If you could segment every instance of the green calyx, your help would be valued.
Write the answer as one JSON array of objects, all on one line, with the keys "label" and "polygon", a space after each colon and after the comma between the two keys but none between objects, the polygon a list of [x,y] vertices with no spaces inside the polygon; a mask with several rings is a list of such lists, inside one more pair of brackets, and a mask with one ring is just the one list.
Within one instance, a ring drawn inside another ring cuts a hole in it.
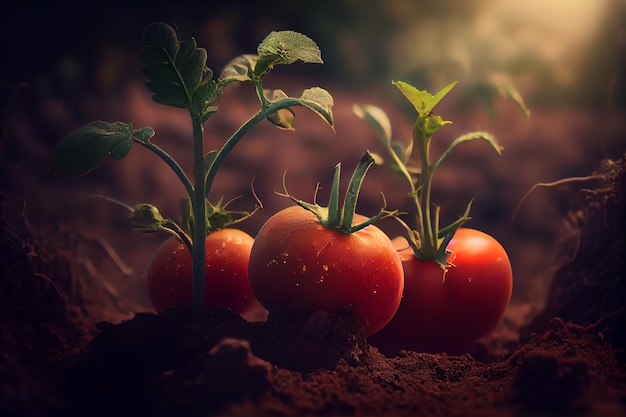
[{"label": "green calyx", "polygon": [[325,227],[347,235],[354,233],[370,225],[383,218],[397,215],[397,211],[388,211],[383,207],[378,214],[360,223],[353,224],[358,198],[363,180],[368,170],[375,160],[370,152],[366,151],[355,169],[351,178],[343,202],[343,206],[339,204],[339,196],[341,165],[340,162],[336,165],[329,198],[329,203],[328,207],[321,206],[316,203],[310,203],[297,199],[289,194],[284,186],[285,191],[283,195],[289,198],[301,207],[315,214],[321,224]]}]

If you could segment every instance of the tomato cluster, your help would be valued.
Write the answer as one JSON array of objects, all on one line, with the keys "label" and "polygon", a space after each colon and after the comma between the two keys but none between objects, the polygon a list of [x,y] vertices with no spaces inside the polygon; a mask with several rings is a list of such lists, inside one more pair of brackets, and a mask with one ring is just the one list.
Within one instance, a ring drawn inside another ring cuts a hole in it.
[{"label": "tomato cluster", "polygon": [[[467,351],[475,341],[492,331],[499,322],[510,299],[512,290],[512,273],[510,261],[504,249],[493,237],[474,229],[460,228],[448,245],[451,266],[444,270],[436,263],[417,259],[403,237],[392,241],[376,226],[370,225],[352,234],[343,234],[322,226],[314,214],[298,206],[292,206],[277,213],[264,224],[255,239],[237,229],[225,229],[208,234],[206,240],[207,262],[205,286],[205,308],[227,307],[242,315],[259,308],[259,303],[269,310],[289,303],[303,303],[314,309],[335,313],[341,305],[350,305],[363,322],[370,343],[386,354],[396,354],[403,349],[424,352],[458,354]],[[191,257],[186,247],[176,239],[170,238],[156,251],[148,271],[148,287],[150,299],[158,314],[173,306],[191,304]],[[356,215],[354,221],[363,221],[364,217]]]}]

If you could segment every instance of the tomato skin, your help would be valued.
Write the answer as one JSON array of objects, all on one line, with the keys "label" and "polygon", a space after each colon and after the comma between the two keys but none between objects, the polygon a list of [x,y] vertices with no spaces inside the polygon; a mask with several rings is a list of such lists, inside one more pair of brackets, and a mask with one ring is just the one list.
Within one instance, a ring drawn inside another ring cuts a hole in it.
[{"label": "tomato skin", "polygon": [[[237,229],[222,229],[208,234],[206,238],[206,266],[204,292],[205,310],[220,307],[227,307],[242,316],[259,305],[250,286],[247,273],[250,251],[254,240],[251,236]],[[160,246],[153,256],[147,274],[148,293],[153,308],[159,314],[174,306],[192,305],[192,263],[191,254],[184,244],[172,236]]]},{"label": "tomato skin", "polygon": [[452,253],[449,261],[456,266],[449,267],[445,277],[442,269],[436,263],[422,261],[416,258],[405,241],[394,239],[395,246],[404,248],[400,253],[405,273],[405,287],[402,302],[395,316],[387,326],[368,341],[386,354],[397,354],[401,349],[432,353],[462,354],[468,351],[475,341],[491,332],[499,323],[510,300],[512,292],[512,269],[507,253],[494,238],[480,231],[461,227],[447,246]]},{"label": "tomato skin", "polygon": [[[257,235],[250,255],[249,276],[253,290],[261,304],[268,309],[292,303],[302,303],[313,309],[335,313],[341,305],[351,305],[365,324],[365,335],[374,334],[386,324],[397,310],[403,290],[403,273],[401,261],[389,238],[376,226],[370,225],[350,235],[343,234],[322,226],[315,215],[299,206],[291,206],[277,213],[264,224]],[[355,215],[355,222],[364,221],[364,217]]]}]

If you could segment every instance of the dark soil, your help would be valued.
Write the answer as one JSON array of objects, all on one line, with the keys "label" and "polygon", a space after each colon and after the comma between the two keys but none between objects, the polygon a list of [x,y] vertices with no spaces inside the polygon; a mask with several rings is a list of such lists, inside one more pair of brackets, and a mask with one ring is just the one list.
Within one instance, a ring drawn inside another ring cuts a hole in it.
[{"label": "dark soil", "polygon": [[159,416],[304,416],[309,415],[352,416],[513,416],[552,415],[618,416],[626,414],[624,297],[626,293],[623,272],[624,159],[607,170],[605,180],[599,187],[581,192],[577,205],[569,212],[576,257],[563,261],[555,274],[545,309],[530,322],[520,326],[509,320],[488,339],[480,341],[469,355],[453,356],[403,352],[396,357],[385,357],[366,342],[360,325],[348,309],[333,316],[295,306],[272,312],[266,322],[248,322],[227,310],[217,310],[201,315],[186,309],[173,310],[161,315],[139,313],[116,324],[106,321],[94,324],[94,298],[74,293],[81,274],[67,255],[35,234],[22,214],[20,202],[3,197],[0,242],[1,287],[0,292],[0,414],[22,416],[108,416],[112,415]]}]

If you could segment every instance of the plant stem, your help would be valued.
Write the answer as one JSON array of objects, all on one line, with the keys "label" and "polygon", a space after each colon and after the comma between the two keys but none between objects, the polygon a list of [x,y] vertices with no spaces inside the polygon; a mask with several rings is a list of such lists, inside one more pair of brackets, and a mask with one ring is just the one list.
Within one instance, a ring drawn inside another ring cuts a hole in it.
[{"label": "plant stem", "polygon": [[208,197],[216,175],[223,161],[229,153],[243,136],[252,128],[279,110],[295,106],[302,106],[302,100],[293,98],[287,98],[268,105],[260,110],[243,124],[227,141],[220,149],[214,158],[206,174],[204,191],[204,195]]},{"label": "plant stem", "polygon": [[204,185],[205,177],[203,139],[203,124],[200,118],[192,113],[194,159],[193,170],[195,187],[193,187],[190,197],[192,205],[193,217],[192,238],[193,242],[192,249],[192,306],[195,311],[200,312],[204,311],[204,281],[206,265],[205,258],[205,243],[207,227],[206,220],[206,200],[204,192]]},{"label": "plant stem", "polygon": [[188,195],[192,196],[194,192],[193,190],[193,186],[189,179],[183,170],[177,162],[167,153],[162,149],[156,145],[151,142],[134,139],[133,140],[137,143],[145,147],[156,154],[158,156],[170,167],[177,176],[187,191]]}]

